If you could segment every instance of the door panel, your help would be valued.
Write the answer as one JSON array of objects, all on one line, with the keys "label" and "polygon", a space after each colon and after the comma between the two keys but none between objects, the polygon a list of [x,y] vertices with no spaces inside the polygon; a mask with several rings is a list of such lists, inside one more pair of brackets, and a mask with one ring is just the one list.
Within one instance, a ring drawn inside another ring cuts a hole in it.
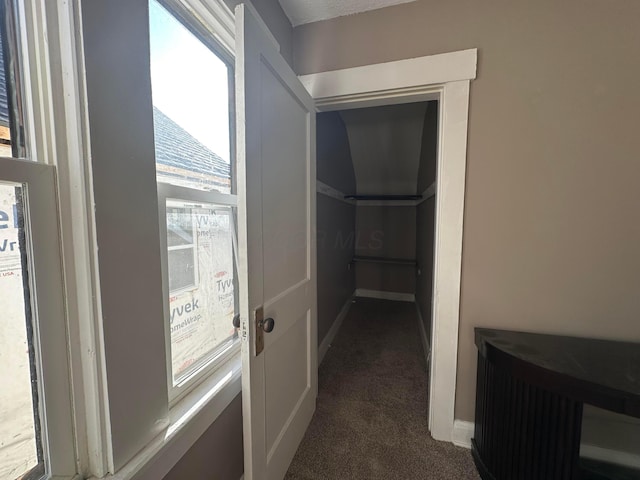
[{"label": "door panel", "polygon": [[[316,296],[315,193],[315,108],[311,98],[281,56],[268,31],[251,6],[239,5],[236,10],[236,82],[238,158],[240,300],[243,372],[243,410],[246,480],[282,480],[314,412],[317,393],[317,319]],[[263,311],[263,317],[275,319],[275,329],[267,334],[256,324],[257,311]],[[264,350],[256,349],[256,338],[264,336]]]},{"label": "door panel", "polygon": [[[266,410],[271,413],[267,417],[267,448],[270,456],[286,426],[296,414],[300,403],[308,393],[309,387],[309,364],[307,339],[309,335],[309,311],[302,318],[298,318],[294,325],[268,349],[265,356],[266,390]],[[299,362],[300,358],[306,358],[306,362]]]},{"label": "door panel", "polygon": [[[310,228],[308,214],[310,197],[307,188],[308,164],[305,160],[308,140],[308,132],[311,115],[286,86],[286,82],[262,61],[261,66],[261,89],[270,94],[262,97],[261,109],[263,130],[262,135],[263,241],[270,254],[264,257],[264,274],[267,281],[264,286],[264,298],[271,298],[308,277],[309,235]],[[294,198],[302,201],[291,202]],[[299,159],[293,163],[290,159]]]}]

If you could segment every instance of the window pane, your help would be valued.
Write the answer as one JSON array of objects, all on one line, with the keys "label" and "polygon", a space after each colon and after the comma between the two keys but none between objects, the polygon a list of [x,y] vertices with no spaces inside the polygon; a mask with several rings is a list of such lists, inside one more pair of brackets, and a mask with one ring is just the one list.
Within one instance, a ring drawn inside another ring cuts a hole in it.
[{"label": "window pane", "polygon": [[155,0],[150,1],[150,13],[151,75],[152,81],[157,181],[204,190],[215,190],[225,193],[231,193],[229,67],[206,45],[187,29]]},{"label": "window pane", "polygon": [[7,89],[7,80],[4,65],[4,45],[5,43],[2,38],[5,35],[0,35],[0,156],[5,157],[12,157],[11,140],[11,131],[9,117],[9,111]]},{"label": "window pane", "polygon": [[0,157],[25,157],[24,125],[22,125],[22,105],[19,84],[20,79],[18,69],[18,44],[14,20],[13,2],[3,0],[0,4]]},{"label": "window pane", "polygon": [[172,247],[186,245],[191,245],[194,243],[193,236],[193,221],[191,213],[188,209],[172,208],[167,208],[167,243],[169,247]]},{"label": "window pane", "polygon": [[193,247],[168,251],[168,263],[170,290],[172,293],[178,290],[182,290],[189,287],[195,287],[196,283],[196,277],[194,251]]},{"label": "window pane", "polygon": [[[229,348],[236,335],[232,322],[236,310],[233,219],[231,207],[201,204],[197,205],[184,203],[177,209],[175,200],[171,200],[166,210],[173,216],[178,209],[187,219],[182,219],[180,223],[193,225],[194,247],[169,248],[169,273],[171,289],[180,287],[180,282],[186,284],[192,281],[193,288],[179,290],[171,294],[169,302],[173,380],[177,384]],[[195,252],[195,265],[190,269],[189,262],[194,263]],[[176,278],[172,279],[174,267]],[[193,271],[195,278],[190,276]]]},{"label": "window pane", "polygon": [[0,480],[15,480],[21,478],[28,472],[44,472],[42,464],[42,452],[37,404],[38,393],[36,387],[35,354],[29,302],[24,300],[29,298],[29,291],[25,284],[28,278],[24,269],[26,262],[23,244],[21,240],[22,208],[20,197],[21,186],[0,183],[0,303],[2,310],[0,325]]}]

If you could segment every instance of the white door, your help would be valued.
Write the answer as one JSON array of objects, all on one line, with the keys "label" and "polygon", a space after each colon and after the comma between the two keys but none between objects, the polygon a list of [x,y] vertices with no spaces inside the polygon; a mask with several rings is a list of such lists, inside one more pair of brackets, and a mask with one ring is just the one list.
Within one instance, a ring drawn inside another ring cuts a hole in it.
[{"label": "white door", "polygon": [[236,9],[236,67],[239,223],[239,252],[241,299],[242,337],[245,480],[282,480],[315,410],[317,391],[317,327],[316,290],[315,191],[315,110],[313,101],[294,73],[280,55],[276,43],[252,6],[240,5]]}]

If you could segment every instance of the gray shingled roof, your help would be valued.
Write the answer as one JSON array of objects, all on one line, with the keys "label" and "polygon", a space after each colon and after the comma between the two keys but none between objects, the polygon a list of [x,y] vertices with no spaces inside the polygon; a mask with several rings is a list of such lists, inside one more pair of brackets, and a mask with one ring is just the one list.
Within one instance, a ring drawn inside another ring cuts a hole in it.
[{"label": "gray shingled roof", "polygon": [[156,152],[156,162],[158,166],[158,176],[188,184],[196,184],[205,189],[218,188],[228,189],[230,184],[230,165],[219,156],[196,139],[160,110],[154,106],[154,125]]}]

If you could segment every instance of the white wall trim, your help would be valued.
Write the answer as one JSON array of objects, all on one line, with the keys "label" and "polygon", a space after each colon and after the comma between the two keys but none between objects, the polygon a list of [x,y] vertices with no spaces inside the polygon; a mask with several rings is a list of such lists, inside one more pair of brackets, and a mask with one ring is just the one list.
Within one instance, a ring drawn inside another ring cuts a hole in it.
[{"label": "white wall trim", "polygon": [[409,293],[393,292],[381,291],[366,289],[362,289],[358,288],[355,292],[355,297],[371,298],[387,300],[409,302],[415,302],[415,295]]},{"label": "white wall trim", "polygon": [[459,420],[455,420],[452,435],[452,443],[457,446],[469,449],[471,448],[471,441],[474,435],[474,428],[475,426],[473,422]]},{"label": "white wall trim", "polygon": [[350,296],[345,303],[334,321],[330,329],[320,344],[318,350],[318,365],[320,365],[341,327],[351,307],[355,293],[354,291],[354,295]]},{"label": "white wall trim", "polygon": [[437,198],[435,216],[433,303],[431,376],[429,426],[435,439],[450,441],[454,420],[457,371],[459,316],[464,204],[465,196],[467,133],[469,99],[469,81],[459,81],[445,84],[442,92],[439,125],[439,141],[437,173]]},{"label": "white wall trim", "polygon": [[350,96],[384,92],[388,95],[389,91],[397,92],[401,90],[406,94],[408,89],[414,88],[421,89],[425,86],[439,85],[449,82],[476,79],[477,49],[467,50],[357,67],[300,76],[301,81],[316,101],[317,105],[333,104],[347,100]]},{"label": "white wall trim", "polygon": [[337,200],[351,205],[355,205],[357,203],[354,201],[349,199],[345,199],[345,194],[342,192],[320,181],[316,181],[316,192],[323,195],[333,198]]},{"label": "white wall trim", "polygon": [[435,225],[433,307],[432,317],[429,428],[435,440],[453,441],[457,366],[461,266],[469,101],[469,82],[476,77],[477,61],[477,49],[456,52],[300,76],[301,80],[314,98],[319,111],[337,110],[404,103],[414,101],[439,100],[439,133],[436,188],[437,194]]},{"label": "white wall trim", "polygon": [[430,342],[424,323],[424,318],[420,310],[419,304],[416,302],[415,304],[416,308],[419,327],[421,340],[422,342],[425,358],[426,363],[428,368],[430,364],[431,349]]},{"label": "white wall trim", "polygon": [[635,453],[614,450],[593,445],[583,444],[580,449],[581,457],[587,458],[593,460],[619,465],[635,469],[640,469],[640,455]]}]

